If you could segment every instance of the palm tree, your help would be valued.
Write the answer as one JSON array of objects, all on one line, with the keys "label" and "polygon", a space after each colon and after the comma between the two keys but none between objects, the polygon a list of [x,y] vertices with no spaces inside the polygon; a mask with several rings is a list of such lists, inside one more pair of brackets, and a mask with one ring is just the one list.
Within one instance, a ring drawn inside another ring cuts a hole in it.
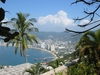
[{"label": "palm tree", "polygon": [[17,52],[18,48],[20,48],[20,55],[25,57],[26,62],[27,62],[27,58],[26,51],[28,48],[28,44],[31,44],[32,46],[33,42],[38,43],[37,39],[35,35],[28,33],[34,31],[38,31],[38,28],[35,28],[33,22],[36,22],[36,19],[35,18],[27,19],[29,16],[29,14],[24,14],[20,12],[21,13],[17,13],[17,18],[13,18],[11,19],[12,23],[12,24],[17,32],[19,32],[19,35],[14,38],[15,39],[10,40],[7,44],[7,47],[11,42],[13,47],[14,45],[15,47],[15,55]]},{"label": "palm tree", "polygon": [[78,63],[77,63],[69,68],[69,73],[71,73],[73,75],[72,73],[76,74],[77,75],[81,74],[92,75],[100,75],[100,37],[99,39],[100,35],[100,29],[99,28],[96,32],[92,31],[89,31],[83,34],[81,38],[76,46],[76,52],[75,53],[79,55],[79,59]]},{"label": "palm tree", "polygon": [[48,71],[48,70],[42,67],[40,63],[36,63],[38,64],[32,66],[28,69],[25,69],[23,73],[24,74],[26,72],[30,73],[28,74],[31,75],[40,75],[40,73],[43,73]]},{"label": "palm tree", "polygon": [[94,61],[95,65],[99,59],[100,61],[100,37],[99,39],[100,35],[100,30],[99,28],[96,32],[90,31],[87,32],[83,34],[82,38],[80,40],[76,46],[76,49],[78,49],[77,53],[79,54],[81,60],[82,56],[84,59],[86,57],[92,64]]},{"label": "palm tree", "polygon": [[31,66],[32,67],[28,69],[24,69],[26,70],[22,73],[24,74],[26,72],[30,73],[28,74],[31,75],[36,75],[38,72],[39,67],[40,67],[38,63],[35,67],[35,65]]}]

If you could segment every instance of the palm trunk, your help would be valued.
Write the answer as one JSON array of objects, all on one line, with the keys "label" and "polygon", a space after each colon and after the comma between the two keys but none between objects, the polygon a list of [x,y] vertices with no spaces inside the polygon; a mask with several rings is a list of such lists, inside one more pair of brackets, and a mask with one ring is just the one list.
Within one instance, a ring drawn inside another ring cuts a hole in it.
[{"label": "palm trunk", "polygon": [[26,50],[24,50],[24,52],[25,62],[28,63],[27,54],[26,55]]},{"label": "palm trunk", "polygon": [[25,57],[25,62],[28,63],[27,54]]}]

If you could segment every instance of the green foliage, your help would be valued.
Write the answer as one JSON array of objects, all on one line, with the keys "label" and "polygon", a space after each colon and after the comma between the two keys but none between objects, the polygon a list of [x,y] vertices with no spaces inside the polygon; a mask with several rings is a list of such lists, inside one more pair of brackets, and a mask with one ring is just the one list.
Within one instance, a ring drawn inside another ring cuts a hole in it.
[{"label": "green foliage", "polygon": [[[55,60],[54,61],[50,61],[48,64],[48,66],[52,66],[54,68],[60,67],[58,66],[64,64],[64,59],[60,58]],[[63,64],[60,63],[61,61],[62,63]]]},{"label": "green foliage", "polygon": [[48,63],[48,66],[52,66],[53,68],[57,68],[57,66],[56,61],[52,61]]},{"label": "green foliage", "polygon": [[42,67],[40,63],[36,63],[38,64],[32,66],[28,69],[25,69],[23,73],[23,75],[26,71],[27,72],[31,75],[41,75],[39,74],[44,73],[48,71],[48,70]]},{"label": "green foliage", "polygon": [[30,14],[24,14],[20,12],[18,13],[17,14],[17,18],[13,18],[11,19],[13,27],[14,27],[17,32],[19,32],[18,36],[17,34],[16,36],[13,40],[12,38],[8,43],[7,41],[7,47],[11,42],[12,46],[16,47],[15,48],[15,54],[16,54],[19,47],[20,51],[20,55],[25,57],[26,63],[27,61],[26,50],[28,50],[28,45],[33,45],[33,42],[38,43],[36,36],[34,34],[30,34],[30,32],[35,31],[37,31],[39,29],[34,27],[34,22],[36,22],[36,20],[37,19],[33,18],[28,19],[29,15]]},{"label": "green foliage", "polygon": [[61,73],[57,73],[54,75],[63,75],[63,72],[59,72]]},{"label": "green foliage", "polygon": [[[77,64],[76,64],[72,66],[71,65],[68,69],[68,74],[66,75],[97,75],[97,71],[96,73],[97,69],[94,68],[97,67],[93,64],[79,63]],[[100,71],[99,68],[98,70]]]},{"label": "green foliage", "polygon": [[77,49],[75,53],[76,53],[77,56],[80,56],[78,57],[80,61],[74,65],[70,66],[68,69],[68,75],[100,75],[100,38],[99,40],[100,34],[100,29],[99,29],[95,32],[91,31],[87,31],[89,32],[84,33],[82,37],[76,46],[76,50]]}]

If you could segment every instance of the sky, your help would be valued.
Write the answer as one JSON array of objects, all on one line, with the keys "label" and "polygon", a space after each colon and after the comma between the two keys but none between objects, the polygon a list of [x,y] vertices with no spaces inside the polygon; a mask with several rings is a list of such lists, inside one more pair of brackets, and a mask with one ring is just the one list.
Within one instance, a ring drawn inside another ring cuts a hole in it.
[{"label": "sky", "polygon": [[66,28],[74,30],[83,30],[87,28],[81,28],[76,25],[79,24],[83,24],[88,22],[90,20],[86,19],[79,22],[74,22],[73,18],[82,17],[86,14],[83,13],[83,11],[85,8],[89,8],[89,10],[90,10],[94,9],[87,6],[82,3],[78,3],[78,4],[71,5],[72,2],[75,2],[75,0],[6,0],[6,3],[5,4],[1,3],[0,2],[1,7],[3,7],[6,11],[10,11],[8,12],[10,13],[6,12],[5,20],[10,21],[11,18],[13,17],[17,17],[16,14],[16,13],[23,12],[21,13],[26,13],[30,14],[30,18],[34,18],[38,21],[35,23],[34,22],[34,27],[36,27],[40,30],[38,31],[43,31],[50,32],[48,31],[57,32],[61,32],[65,31]]}]

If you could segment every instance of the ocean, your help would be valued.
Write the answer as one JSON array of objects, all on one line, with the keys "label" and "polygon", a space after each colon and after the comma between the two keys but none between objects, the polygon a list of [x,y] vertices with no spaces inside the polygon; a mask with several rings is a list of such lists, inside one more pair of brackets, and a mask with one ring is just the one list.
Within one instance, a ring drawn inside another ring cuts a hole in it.
[{"label": "ocean", "polygon": [[[16,65],[25,63],[25,58],[22,56],[20,56],[20,51],[19,48],[17,54],[14,53],[14,47],[10,46],[8,47],[4,46],[0,46],[0,65],[10,65],[15,66]],[[34,64],[35,63],[42,62],[46,62],[50,61],[54,59],[54,56],[50,53],[42,50],[32,49],[34,48],[30,48],[27,50],[27,54],[28,62]],[[46,60],[43,59],[46,58]],[[38,59],[40,60],[35,60]]]}]

